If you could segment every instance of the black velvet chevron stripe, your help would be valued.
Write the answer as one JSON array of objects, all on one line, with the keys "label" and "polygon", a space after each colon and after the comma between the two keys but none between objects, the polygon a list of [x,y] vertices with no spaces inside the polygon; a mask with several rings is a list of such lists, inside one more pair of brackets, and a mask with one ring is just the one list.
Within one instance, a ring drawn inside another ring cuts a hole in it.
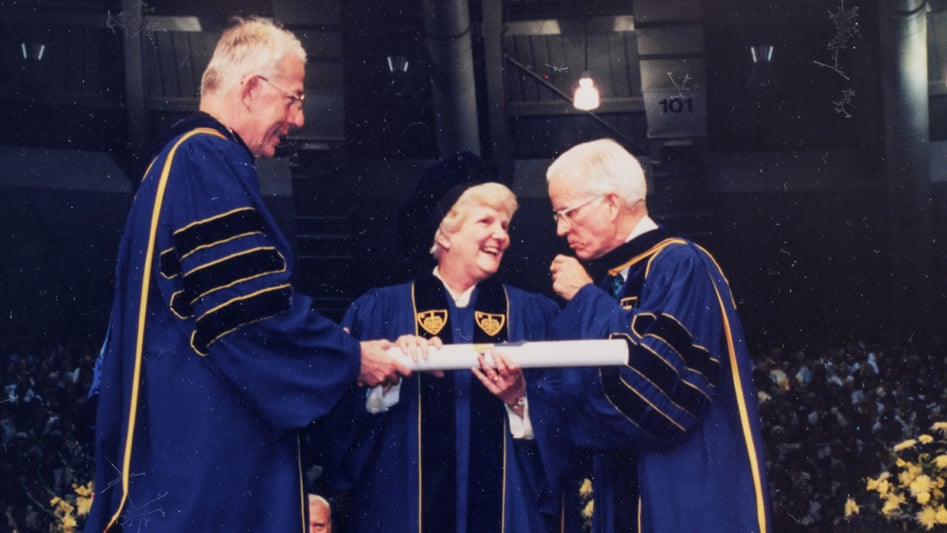
[{"label": "black velvet chevron stripe", "polygon": [[693,344],[693,339],[689,332],[676,321],[664,314],[656,315],[639,315],[633,322],[632,326],[636,334],[643,338],[647,334],[663,340],[682,356],[686,366],[703,375],[714,388],[717,384],[719,372],[719,363],[711,358],[707,350]]},{"label": "black velvet chevron stripe", "polygon": [[659,356],[642,346],[634,347],[633,355],[630,359],[630,365],[636,369],[650,381],[677,406],[692,414],[698,414],[709,400],[706,394],[695,388],[681,383],[682,379],[688,379],[677,375],[677,371],[661,360]]},{"label": "black velvet chevron stripe", "polygon": [[173,278],[181,273],[181,266],[175,253],[175,248],[169,248],[169,249],[162,251],[159,256],[160,271],[165,278]]},{"label": "black velvet chevron stripe", "polygon": [[185,291],[176,291],[172,296],[170,306],[172,310],[178,318],[185,319],[193,317],[193,309],[190,302],[191,300]]},{"label": "black velvet chevron stripe", "polygon": [[282,285],[252,295],[246,298],[232,300],[221,307],[198,318],[196,322],[196,328],[192,338],[192,345],[200,354],[206,354],[209,347],[212,343],[224,335],[241,327],[271,317],[290,308],[292,292],[290,285]]},{"label": "black velvet chevron stripe", "polygon": [[265,247],[229,256],[215,263],[197,268],[185,274],[184,283],[190,297],[188,301],[192,302],[197,298],[216,289],[242,281],[285,270],[286,266],[284,259],[275,248]]},{"label": "black velvet chevron stripe", "polygon": [[255,209],[247,207],[232,211],[226,214],[196,222],[176,231],[174,235],[174,242],[178,257],[184,257],[191,253],[201,246],[221,242],[239,236],[254,233],[264,233],[265,226],[261,216]]},{"label": "black velvet chevron stripe", "polygon": [[663,439],[675,437],[681,434],[682,430],[671,422],[667,417],[651,408],[640,396],[623,383],[620,378],[620,371],[618,367],[602,367],[600,372],[603,389],[607,396],[623,415],[633,422],[643,430],[655,437]]}]

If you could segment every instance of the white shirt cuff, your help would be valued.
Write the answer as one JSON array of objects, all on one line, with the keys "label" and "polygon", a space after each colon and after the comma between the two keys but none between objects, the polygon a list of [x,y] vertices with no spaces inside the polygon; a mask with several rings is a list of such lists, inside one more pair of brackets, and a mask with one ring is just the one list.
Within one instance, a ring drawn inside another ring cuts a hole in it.
[{"label": "white shirt cuff", "polygon": [[371,388],[367,394],[366,405],[366,409],[369,413],[376,414],[385,412],[390,408],[398,403],[400,399],[400,391],[401,379],[395,385],[391,386],[389,390],[385,393],[383,385],[377,385]]},{"label": "white shirt cuff", "polygon": [[504,406],[507,412],[511,434],[514,439],[519,439],[534,440],[534,433],[529,416],[528,399],[526,399],[523,408],[523,416],[521,417],[506,404]]}]

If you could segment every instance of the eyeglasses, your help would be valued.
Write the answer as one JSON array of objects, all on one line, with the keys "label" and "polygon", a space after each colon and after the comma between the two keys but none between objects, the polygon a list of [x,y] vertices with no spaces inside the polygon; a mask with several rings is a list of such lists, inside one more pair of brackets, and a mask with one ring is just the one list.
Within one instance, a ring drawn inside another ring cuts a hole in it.
[{"label": "eyeglasses", "polygon": [[577,211],[583,207],[604,196],[603,194],[598,194],[589,197],[577,204],[558,210],[554,210],[552,215],[555,223],[557,224],[563,221],[569,222],[571,224],[574,220],[574,216]]},{"label": "eyeglasses", "polygon": [[286,98],[290,100],[288,107],[296,111],[302,109],[305,98],[305,94],[295,94],[272,82],[267,78],[261,75],[257,75],[257,77],[282,93]]}]

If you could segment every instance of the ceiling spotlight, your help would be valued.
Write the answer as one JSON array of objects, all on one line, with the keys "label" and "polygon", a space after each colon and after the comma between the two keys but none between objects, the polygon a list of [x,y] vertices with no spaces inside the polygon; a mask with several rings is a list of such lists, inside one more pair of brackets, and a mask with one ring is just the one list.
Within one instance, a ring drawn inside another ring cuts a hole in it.
[{"label": "ceiling spotlight", "polygon": [[43,43],[33,43],[21,42],[20,45],[22,57],[24,60],[31,61],[41,61],[45,55],[46,45]]},{"label": "ceiling spotlight", "polygon": [[778,78],[775,65],[773,62],[774,45],[755,45],[748,47],[751,59],[750,70],[745,84],[746,88],[752,91],[771,91],[778,88]]},{"label": "ceiling spotlight", "polygon": [[584,33],[584,42],[585,64],[583,73],[578,82],[573,98],[573,105],[575,109],[586,111],[597,109],[600,104],[600,97],[599,92],[588,70],[588,17],[586,14]]},{"label": "ceiling spotlight", "polygon": [[772,61],[774,46],[770,45],[760,45],[756,46],[750,46],[749,48],[751,55],[752,64],[769,63]]},{"label": "ceiling spotlight", "polygon": [[587,71],[585,72],[579,80],[573,98],[573,105],[576,109],[586,111],[597,109],[600,104],[600,97],[599,92],[593,80]]},{"label": "ceiling spotlight", "polygon": [[409,61],[405,56],[399,55],[387,55],[387,62],[389,73],[407,73],[409,66]]}]

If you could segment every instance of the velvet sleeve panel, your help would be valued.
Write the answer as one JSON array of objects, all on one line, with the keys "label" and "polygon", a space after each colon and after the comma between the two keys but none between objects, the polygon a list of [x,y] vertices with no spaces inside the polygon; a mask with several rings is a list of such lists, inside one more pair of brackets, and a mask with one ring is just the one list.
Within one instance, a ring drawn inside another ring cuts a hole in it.
[{"label": "velvet sleeve panel", "polygon": [[159,255],[157,283],[164,301],[178,319],[178,325],[189,335],[194,357],[202,357],[228,382],[279,432],[305,428],[313,419],[326,414],[357,376],[360,365],[360,345],[338,326],[311,309],[311,299],[294,289],[292,256],[289,246],[262,200],[253,163],[239,145],[209,135],[198,135],[181,144],[172,162],[156,245]]},{"label": "velvet sleeve panel", "polygon": [[560,335],[584,338],[622,338],[629,343],[630,356],[627,366],[568,370],[564,378],[565,385],[573,392],[584,390],[589,398],[581,407],[587,414],[585,425],[578,433],[579,438],[594,445],[618,441],[645,447],[680,439],[699,425],[712,400],[719,375],[719,359],[707,347],[720,347],[721,320],[712,280],[695,247],[683,244],[667,247],[650,259],[636,307],[626,310],[597,286],[585,286],[563,310],[556,324]]}]

